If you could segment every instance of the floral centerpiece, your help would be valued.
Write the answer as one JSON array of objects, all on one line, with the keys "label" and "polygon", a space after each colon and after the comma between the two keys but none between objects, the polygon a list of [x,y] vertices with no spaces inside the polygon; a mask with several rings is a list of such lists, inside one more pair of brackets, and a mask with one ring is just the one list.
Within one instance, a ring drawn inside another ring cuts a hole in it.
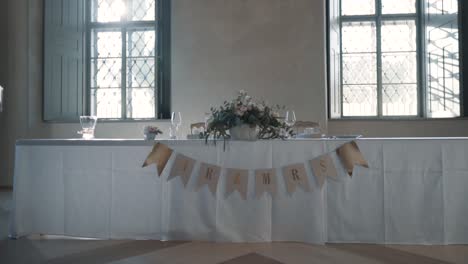
[{"label": "floral centerpiece", "polygon": [[147,140],[153,140],[155,139],[157,135],[162,134],[164,133],[157,127],[155,126],[146,126],[144,129],[144,133],[146,141]]},{"label": "floral centerpiece", "polygon": [[280,119],[279,112],[282,108],[278,105],[273,107],[269,106],[264,102],[260,102],[255,100],[244,91],[242,89],[236,98],[230,102],[225,101],[223,105],[217,108],[211,108],[211,116],[207,122],[206,141],[211,135],[215,140],[221,138],[226,139],[231,138],[239,140],[274,139],[278,138],[283,139],[293,135],[293,130]]}]

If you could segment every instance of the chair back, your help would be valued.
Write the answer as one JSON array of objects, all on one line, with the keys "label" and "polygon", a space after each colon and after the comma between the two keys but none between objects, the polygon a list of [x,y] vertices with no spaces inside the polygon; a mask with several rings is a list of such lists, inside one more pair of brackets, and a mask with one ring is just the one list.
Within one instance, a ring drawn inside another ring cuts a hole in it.
[{"label": "chair back", "polygon": [[296,121],[293,127],[293,130],[297,133],[295,134],[303,133],[306,128],[320,128],[320,124],[316,122],[312,121]]},{"label": "chair back", "polygon": [[190,129],[192,136],[193,134],[193,129],[196,129],[194,128],[198,129],[202,128],[204,132],[205,130],[206,132],[206,124],[204,122],[200,122],[198,123],[194,123],[190,125]]}]

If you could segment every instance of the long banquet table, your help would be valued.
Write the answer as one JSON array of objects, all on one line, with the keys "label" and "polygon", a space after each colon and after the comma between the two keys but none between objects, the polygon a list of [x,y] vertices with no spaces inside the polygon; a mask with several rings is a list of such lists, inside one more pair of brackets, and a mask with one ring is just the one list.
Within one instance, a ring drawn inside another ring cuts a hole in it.
[{"label": "long banquet table", "polygon": [[[22,140],[17,142],[14,182],[14,206],[10,226],[10,237],[16,237],[34,234],[47,234],[110,239],[200,240],[240,242],[293,241],[322,244],[328,242],[422,244],[468,244],[468,138],[414,138],[370,139],[356,140],[369,165],[369,169],[356,167],[352,178],[346,174],[336,154],[332,154],[339,173],[338,180],[328,180],[320,190],[310,167],[305,165],[312,191],[306,193],[300,189],[291,195],[287,194],[284,182],[278,169],[278,192],[274,198],[267,194],[255,199],[253,169],[276,168],[292,163],[303,162],[333,151],[348,140],[292,140],[284,141],[228,142],[225,151],[222,144],[207,144],[202,140],[167,140],[162,142],[178,152],[200,161],[227,167],[250,169],[247,200],[243,200],[237,192],[225,197],[225,178],[222,173],[215,197],[206,186],[196,192],[193,176],[185,189],[179,177],[167,182],[167,168],[159,178],[155,167],[141,168],[142,163],[154,143],[141,140]],[[167,164],[174,161],[174,154]]]}]

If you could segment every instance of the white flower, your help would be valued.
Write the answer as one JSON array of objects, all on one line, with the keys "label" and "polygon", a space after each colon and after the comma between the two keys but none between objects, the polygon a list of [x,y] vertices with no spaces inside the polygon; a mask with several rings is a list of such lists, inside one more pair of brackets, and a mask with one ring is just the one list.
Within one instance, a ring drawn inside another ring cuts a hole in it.
[{"label": "white flower", "polygon": [[246,104],[249,111],[256,107],[256,104],[252,101],[251,101]]},{"label": "white flower", "polygon": [[246,96],[247,94],[248,93],[244,90],[240,90],[239,93],[241,96]]},{"label": "white flower", "polygon": [[282,127],[279,131],[279,135],[283,137],[286,136],[287,136],[286,130],[283,128]]},{"label": "white flower", "polygon": [[259,104],[257,107],[260,112],[261,110],[261,112],[265,110],[265,106],[263,104]]}]

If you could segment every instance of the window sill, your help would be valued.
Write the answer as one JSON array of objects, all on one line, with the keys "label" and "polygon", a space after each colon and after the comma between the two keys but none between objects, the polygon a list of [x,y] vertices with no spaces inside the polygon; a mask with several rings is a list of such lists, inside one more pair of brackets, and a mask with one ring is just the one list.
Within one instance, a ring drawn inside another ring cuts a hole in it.
[{"label": "window sill", "polygon": [[[164,123],[172,121],[169,119],[98,119],[98,123],[150,123],[159,122]],[[80,121],[78,120],[43,120],[44,123],[58,124],[63,123],[80,123]]]},{"label": "window sill", "polygon": [[385,122],[395,122],[422,121],[468,121],[468,117],[464,117],[442,118],[438,118],[416,117],[400,117],[390,118],[392,117],[384,118],[376,118],[372,117],[368,118],[362,117],[350,117],[346,118],[328,118],[328,121],[335,122],[358,121],[363,122],[370,121],[374,122],[378,121]]},{"label": "window sill", "polygon": [[169,122],[171,121],[170,117],[169,119],[98,119],[98,122],[105,123],[137,123],[154,122]]}]

